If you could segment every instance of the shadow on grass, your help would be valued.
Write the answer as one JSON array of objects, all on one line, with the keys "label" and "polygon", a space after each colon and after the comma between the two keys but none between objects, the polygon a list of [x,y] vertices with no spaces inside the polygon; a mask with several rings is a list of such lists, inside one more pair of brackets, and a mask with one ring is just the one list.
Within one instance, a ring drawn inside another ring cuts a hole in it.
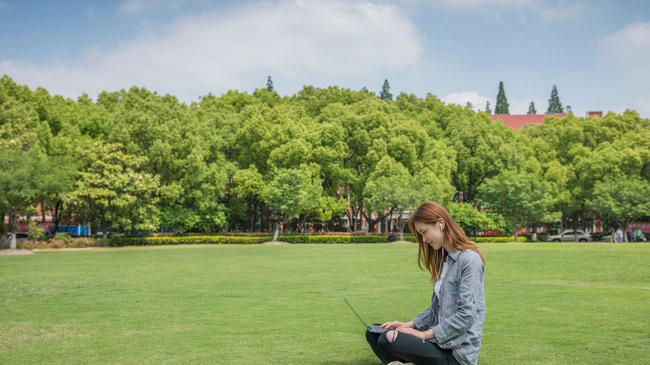
[{"label": "shadow on grass", "polygon": [[351,364],[364,365],[375,365],[380,364],[380,361],[378,360],[375,361],[369,360],[359,362],[354,360],[350,361],[324,361],[319,363],[319,364],[326,365],[347,365]]}]

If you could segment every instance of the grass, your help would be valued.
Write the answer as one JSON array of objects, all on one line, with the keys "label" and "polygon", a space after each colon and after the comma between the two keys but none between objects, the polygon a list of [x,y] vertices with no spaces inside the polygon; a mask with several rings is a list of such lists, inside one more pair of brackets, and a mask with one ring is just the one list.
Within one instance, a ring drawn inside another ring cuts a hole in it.
[{"label": "grass", "polygon": [[[431,292],[427,274],[416,267],[416,245],[367,245],[215,246],[175,246],[98,249],[82,251],[55,251],[23,256],[0,256],[0,363],[22,364],[43,363],[238,363],[379,364],[364,339],[362,326],[340,298],[343,293],[368,321],[409,320],[427,306]],[[497,243],[480,245],[488,263],[485,282],[487,313],[479,362],[483,364],[647,363],[650,347],[650,244],[572,243]]]}]

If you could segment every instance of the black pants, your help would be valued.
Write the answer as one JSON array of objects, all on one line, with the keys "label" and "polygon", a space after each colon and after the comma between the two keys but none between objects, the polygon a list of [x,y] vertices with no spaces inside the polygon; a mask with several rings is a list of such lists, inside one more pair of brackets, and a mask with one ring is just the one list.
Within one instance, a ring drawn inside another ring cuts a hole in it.
[{"label": "black pants", "polygon": [[366,339],[377,356],[385,365],[393,361],[412,362],[419,365],[424,364],[433,364],[456,365],[460,363],[453,357],[451,350],[441,348],[436,344],[429,342],[425,342],[413,336],[403,333],[398,333],[397,337],[392,343],[388,341],[385,332],[381,334],[373,333],[366,331]]}]

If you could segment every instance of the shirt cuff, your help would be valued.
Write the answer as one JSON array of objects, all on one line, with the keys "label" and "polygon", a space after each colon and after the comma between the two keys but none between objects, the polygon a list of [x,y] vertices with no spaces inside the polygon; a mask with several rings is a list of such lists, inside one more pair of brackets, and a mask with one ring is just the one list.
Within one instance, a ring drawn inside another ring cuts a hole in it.
[{"label": "shirt cuff", "polygon": [[434,337],[440,345],[445,346],[447,345],[444,340],[446,337],[446,335],[440,323],[432,328],[435,337]]},{"label": "shirt cuff", "polygon": [[419,329],[423,327],[424,323],[425,322],[417,317],[411,320],[414,324],[415,328],[419,330]]}]

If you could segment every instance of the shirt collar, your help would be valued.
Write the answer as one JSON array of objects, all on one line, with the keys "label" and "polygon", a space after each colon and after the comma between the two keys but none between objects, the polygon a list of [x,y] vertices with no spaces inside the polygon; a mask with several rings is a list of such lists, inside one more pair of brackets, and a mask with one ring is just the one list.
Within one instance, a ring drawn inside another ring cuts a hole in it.
[{"label": "shirt collar", "polygon": [[455,261],[456,261],[461,252],[460,250],[456,251],[450,251],[447,255]]}]

